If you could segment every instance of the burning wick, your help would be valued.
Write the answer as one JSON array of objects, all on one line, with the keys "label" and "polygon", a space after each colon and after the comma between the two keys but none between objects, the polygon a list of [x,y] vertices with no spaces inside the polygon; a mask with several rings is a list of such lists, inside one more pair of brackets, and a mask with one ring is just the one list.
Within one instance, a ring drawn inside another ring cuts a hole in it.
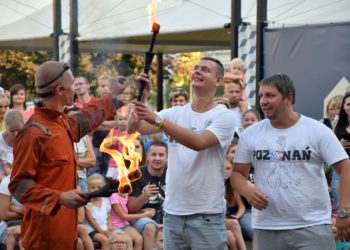
[{"label": "burning wick", "polygon": [[[152,26],[152,30],[153,34],[151,42],[149,51],[145,53],[145,60],[144,73],[148,75],[149,70],[154,56],[153,50],[157,34],[159,33],[160,28],[160,24],[155,22],[153,22]],[[144,90],[144,83],[142,83],[138,94],[137,100],[140,101],[141,101]]]}]

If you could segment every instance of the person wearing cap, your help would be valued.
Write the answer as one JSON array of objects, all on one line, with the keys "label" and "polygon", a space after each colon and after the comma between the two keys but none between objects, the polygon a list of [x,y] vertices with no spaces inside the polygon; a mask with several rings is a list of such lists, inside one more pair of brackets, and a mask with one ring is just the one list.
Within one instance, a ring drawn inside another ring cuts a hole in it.
[{"label": "person wearing cap", "polygon": [[63,113],[65,106],[73,105],[73,87],[74,77],[68,65],[53,61],[47,61],[40,65],[35,75],[35,83],[38,99],[34,113],[17,136],[14,146],[15,153],[9,188],[14,197],[25,206],[22,223],[21,240],[25,249],[76,249],[77,235],[77,208],[84,205],[88,202],[83,193],[77,190],[77,169],[73,143],[97,127],[102,121],[113,118],[115,113],[115,107],[112,99],[122,93],[125,87],[121,85],[115,86],[110,95],[103,96],[92,104],[82,109],[76,115],[68,116]]}]

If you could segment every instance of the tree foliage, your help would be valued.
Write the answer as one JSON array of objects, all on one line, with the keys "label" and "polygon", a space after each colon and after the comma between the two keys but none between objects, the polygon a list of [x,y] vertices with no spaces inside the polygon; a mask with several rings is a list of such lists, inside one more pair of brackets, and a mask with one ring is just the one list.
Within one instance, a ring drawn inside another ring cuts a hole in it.
[{"label": "tree foliage", "polygon": [[38,66],[43,62],[50,59],[51,55],[47,52],[20,51],[8,50],[2,50],[0,53],[0,66],[1,86],[9,90],[11,86],[15,84],[20,83],[25,86],[28,91],[29,96],[34,95],[35,90],[34,83],[34,73]]},{"label": "tree foliage", "polygon": [[[118,53],[85,52],[80,54],[79,60],[79,74],[86,77],[91,84],[91,89],[94,94],[95,92],[98,77],[104,74],[129,76],[132,75],[138,75],[143,72],[144,64],[144,56],[140,55],[129,55]],[[27,89],[29,97],[28,99],[32,99],[35,95],[34,76],[36,70],[40,64],[52,58],[52,54],[44,51],[24,51],[4,50],[0,52],[0,66],[1,86],[8,90],[13,85],[17,83],[23,84]],[[190,73],[194,65],[201,58],[201,53],[185,53],[174,55],[164,55],[163,59],[164,69],[164,79],[167,87],[166,94],[171,89],[181,87],[189,90]],[[149,76],[152,82],[153,95],[150,96],[154,98],[157,91],[157,57],[155,56],[151,65]]]}]

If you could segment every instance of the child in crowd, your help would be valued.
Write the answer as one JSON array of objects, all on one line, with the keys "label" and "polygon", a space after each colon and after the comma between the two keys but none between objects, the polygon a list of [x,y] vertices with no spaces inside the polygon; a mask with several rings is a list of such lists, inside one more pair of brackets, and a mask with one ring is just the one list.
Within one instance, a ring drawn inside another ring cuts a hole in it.
[{"label": "child in crowd", "polygon": [[131,250],[135,249],[133,247],[132,241],[130,237],[127,233],[120,229],[115,229],[111,234],[109,238],[110,248],[110,250]]},{"label": "child in crowd", "polygon": [[112,208],[111,216],[112,218],[112,223],[113,229],[123,229],[131,238],[133,242],[134,248],[136,250],[141,250],[143,243],[143,239],[140,233],[133,227],[129,225],[129,221],[135,220],[139,219],[143,217],[147,217],[152,218],[155,214],[155,210],[150,208],[142,210],[136,214],[129,214],[127,206],[128,200],[128,194],[123,194],[115,193],[109,198]]},{"label": "child in crowd", "polygon": [[[115,137],[126,135],[127,135],[127,124],[129,117],[131,111],[129,106],[124,105],[124,106],[117,110],[115,118],[116,122],[116,127],[111,129],[107,137],[109,139],[107,144],[105,144],[106,147],[112,149],[122,152],[122,147],[123,147],[122,143]],[[118,171],[117,170],[117,164],[114,159],[110,156],[106,177],[117,178]]]},{"label": "child in crowd", "polygon": [[156,229],[155,238],[155,248],[152,250],[162,250],[164,249],[163,242],[163,227],[162,225],[158,225]]},{"label": "child in crowd", "polygon": [[87,209],[83,206],[79,208],[78,209],[78,226],[77,224],[78,232],[78,239],[77,250],[94,250],[94,247],[93,242],[87,231],[87,229],[84,223],[85,219],[85,209]]},{"label": "child in crowd", "polygon": [[128,105],[135,99],[136,95],[136,87],[135,87],[132,79],[131,78],[127,78],[122,76],[118,76],[119,82],[122,82],[123,84],[127,84],[127,86],[122,94],[118,96],[118,99],[124,103],[124,105]]},{"label": "child in crowd", "polygon": [[[98,241],[101,245],[101,250],[105,250],[109,249],[109,244],[108,239],[110,232],[112,228],[110,210],[111,212],[111,206],[108,199],[102,197],[98,197],[92,199],[86,206],[86,218],[88,223],[86,223],[87,230],[90,236],[93,240]],[[105,185],[105,180],[103,176],[97,173],[88,177],[88,189],[90,193],[99,189]]]},{"label": "child in crowd", "polygon": [[249,109],[243,113],[243,128],[246,128],[260,121],[261,119],[261,117],[258,111],[253,109]]},{"label": "child in crowd", "polygon": [[243,60],[237,57],[237,58],[232,59],[232,60],[229,67],[229,72],[233,74],[230,76],[234,79],[239,79],[242,87],[242,93],[241,100],[246,100],[247,98],[246,99],[244,88],[245,90],[244,77],[244,64]]},{"label": "child in crowd", "polygon": [[235,249],[235,244],[238,250],[246,250],[246,247],[238,220],[242,217],[245,211],[245,207],[241,198],[237,191],[233,190],[230,182],[230,178],[233,168],[233,163],[225,159],[224,165],[225,171],[225,198],[227,203],[226,220],[225,218],[227,228],[229,232],[229,245],[230,249]]},{"label": "child in crowd", "polygon": [[181,88],[175,88],[177,89],[173,89],[169,94],[169,101],[171,105],[171,107],[177,106],[181,106],[185,105],[188,101],[188,95],[187,91]]}]

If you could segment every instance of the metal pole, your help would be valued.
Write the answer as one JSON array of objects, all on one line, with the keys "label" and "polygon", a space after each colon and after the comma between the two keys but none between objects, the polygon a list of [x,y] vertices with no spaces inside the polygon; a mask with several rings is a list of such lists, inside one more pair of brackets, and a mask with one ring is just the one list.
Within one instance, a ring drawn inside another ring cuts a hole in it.
[{"label": "metal pole", "polygon": [[264,29],[267,25],[267,0],[257,0],[257,14],[256,35],[256,109],[260,111],[260,113],[262,113],[260,108],[259,101],[259,96],[258,94],[259,90],[259,82],[262,80],[263,76],[263,33]]},{"label": "metal pole", "polygon": [[239,26],[240,26],[242,22],[241,13],[241,0],[232,0],[231,3],[231,23],[230,27],[231,35],[231,59],[238,57],[238,46],[239,48],[238,39],[239,41],[238,32]]},{"label": "metal pole", "polygon": [[163,62],[163,53],[157,53],[157,92],[157,111],[161,111],[163,108],[163,101],[164,103],[163,96],[163,79],[164,74],[163,69],[164,71]]},{"label": "metal pole", "polygon": [[59,61],[59,36],[63,33],[62,29],[61,20],[61,0],[53,0],[53,60]]},{"label": "metal pole", "polygon": [[79,51],[77,38],[78,36],[78,1],[76,0],[70,0],[70,58],[71,62],[70,62],[73,75],[78,75],[79,73],[79,67],[78,69],[79,63]]}]

